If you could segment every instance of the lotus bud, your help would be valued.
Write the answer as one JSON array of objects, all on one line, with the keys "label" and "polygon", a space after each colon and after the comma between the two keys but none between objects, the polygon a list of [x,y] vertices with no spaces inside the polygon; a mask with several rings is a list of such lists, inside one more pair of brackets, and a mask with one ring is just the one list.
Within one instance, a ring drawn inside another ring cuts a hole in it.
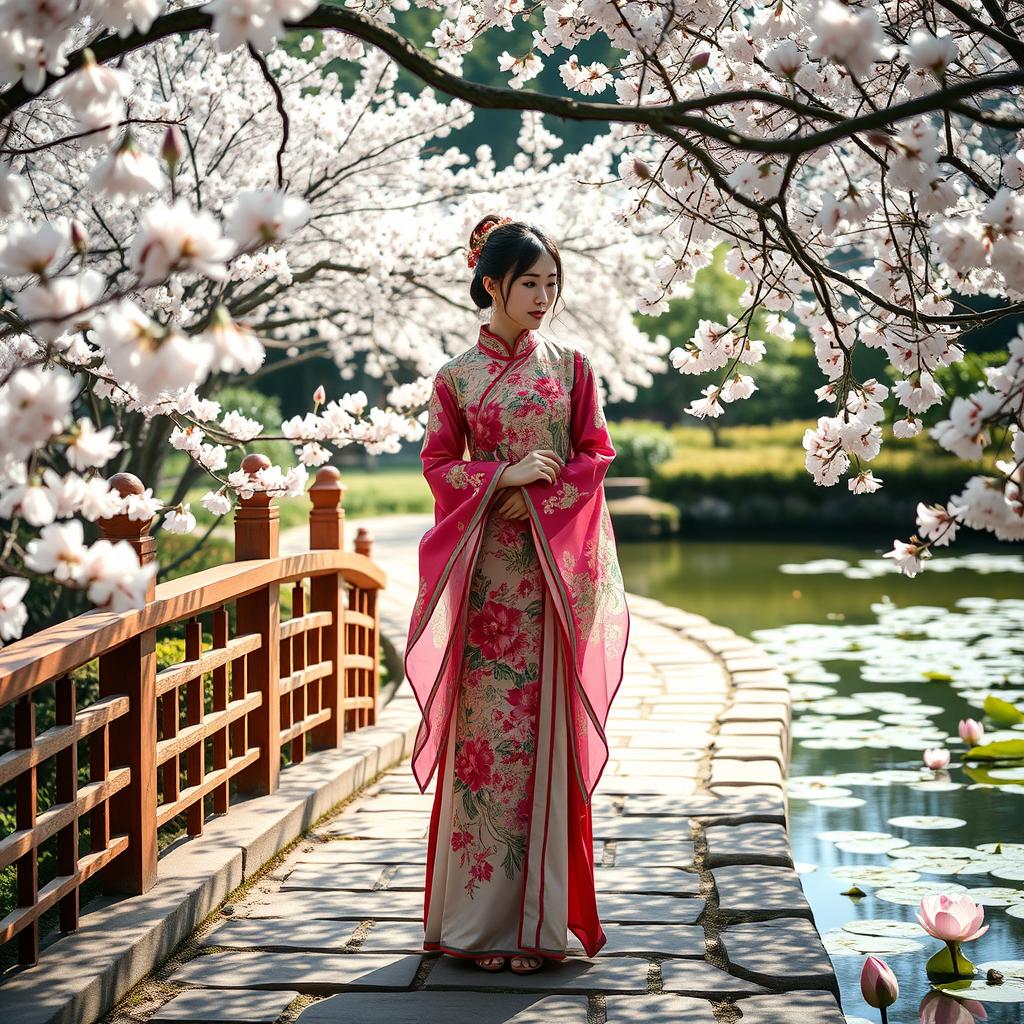
[{"label": "lotus bud", "polygon": [[971,718],[959,721],[959,733],[960,737],[964,743],[971,747],[979,745],[984,737],[984,728],[982,724]]},{"label": "lotus bud", "polygon": [[898,999],[899,986],[895,975],[886,962],[874,956],[869,956],[864,963],[861,975],[861,988],[864,999],[872,1007],[884,1010]]},{"label": "lotus bud", "polygon": [[938,771],[944,769],[949,765],[950,759],[949,751],[941,748],[934,748],[930,749],[926,749],[923,754],[923,761],[926,767],[934,771]]}]

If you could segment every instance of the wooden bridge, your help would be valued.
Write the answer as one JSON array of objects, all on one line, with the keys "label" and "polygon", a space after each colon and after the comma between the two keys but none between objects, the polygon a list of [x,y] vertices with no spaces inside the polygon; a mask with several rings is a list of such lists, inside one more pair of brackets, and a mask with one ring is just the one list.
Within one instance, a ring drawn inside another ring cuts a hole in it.
[{"label": "wooden bridge", "polygon": [[[0,785],[14,791],[16,829],[0,841],[0,868],[16,870],[16,905],[0,922],[0,943],[16,942],[19,964],[32,965],[40,959],[40,918],[56,907],[62,934],[78,930],[82,889],[93,878],[104,894],[143,895],[157,883],[160,842],[181,815],[188,837],[201,837],[209,815],[230,815],[233,798],[272,794],[279,786],[282,769],[302,763],[308,750],[340,747],[346,733],[374,724],[378,700],[379,630],[378,593],[385,585],[385,572],[371,559],[372,538],[361,530],[352,552],[344,551],[343,485],[336,469],[323,467],[310,491],[309,552],[279,556],[279,512],[265,491],[240,502],[235,515],[235,561],[150,588],[144,608],[119,614],[96,609],[0,649],[0,709],[13,707],[14,747],[0,754]],[[150,523],[119,516],[99,523],[106,538],[130,542],[144,564],[155,557]],[[184,630],[185,660],[157,670],[157,639]],[[47,842],[56,847],[56,877],[39,886],[39,855]],[[98,690],[80,696],[75,671],[98,659]],[[39,776],[46,768],[55,771],[55,801],[40,811]],[[123,496],[144,491],[137,477],[119,473],[110,482]],[[54,707],[54,724],[37,733],[36,711],[45,701]],[[251,475],[270,463],[264,456],[249,455],[242,464]],[[60,957],[59,943],[43,955]],[[88,770],[78,761],[87,747]]]}]

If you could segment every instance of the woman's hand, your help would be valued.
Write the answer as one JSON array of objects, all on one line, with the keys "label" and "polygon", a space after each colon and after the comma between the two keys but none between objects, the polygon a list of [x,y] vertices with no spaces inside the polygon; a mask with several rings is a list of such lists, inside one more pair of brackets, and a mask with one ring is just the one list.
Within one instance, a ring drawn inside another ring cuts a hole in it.
[{"label": "woman's hand", "polygon": [[518,487],[510,489],[509,493],[499,505],[497,509],[498,514],[508,518],[519,520],[527,519],[529,515],[522,490]]},{"label": "woman's hand", "polygon": [[538,481],[554,484],[564,465],[562,458],[552,449],[539,449],[529,453],[517,462],[505,468],[498,482],[499,487],[519,487]]}]

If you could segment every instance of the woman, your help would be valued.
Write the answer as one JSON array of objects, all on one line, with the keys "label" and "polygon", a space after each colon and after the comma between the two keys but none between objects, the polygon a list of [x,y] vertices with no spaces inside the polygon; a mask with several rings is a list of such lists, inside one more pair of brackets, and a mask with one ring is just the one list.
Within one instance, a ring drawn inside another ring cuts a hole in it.
[{"label": "woman", "polygon": [[419,591],[410,624],[405,666],[424,717],[413,753],[413,771],[423,791],[440,771],[431,819],[425,889],[425,948],[475,960],[481,968],[529,973],[566,954],[568,929],[593,956],[606,941],[596,909],[590,799],[608,756],[603,727],[621,675],[630,622],[602,482],[614,454],[587,356],[534,333],[562,288],[561,263],[556,245],[539,229],[507,218],[482,219],[470,238],[471,295],[478,308],[491,310],[474,347],[448,361],[436,374],[421,457],[435,501],[435,524],[421,540]]}]

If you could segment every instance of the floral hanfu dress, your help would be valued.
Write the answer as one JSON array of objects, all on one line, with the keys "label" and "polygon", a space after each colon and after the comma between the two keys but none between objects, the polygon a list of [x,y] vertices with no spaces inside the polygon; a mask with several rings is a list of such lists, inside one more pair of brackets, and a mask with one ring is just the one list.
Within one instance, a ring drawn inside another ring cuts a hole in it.
[{"label": "floral hanfu dress", "polygon": [[[593,370],[583,353],[523,331],[512,348],[483,325],[476,346],[445,363],[435,378],[421,458],[435,501],[435,525],[420,542],[420,588],[410,624],[405,667],[424,716],[413,754],[414,773],[425,791],[436,768],[439,774],[429,834],[424,917],[426,948],[468,957],[524,953],[563,957],[571,929],[591,956],[605,943],[596,908],[589,800],[608,755],[603,726],[620,680],[630,622],[601,482],[615,454],[601,410]],[[501,516],[495,507],[508,493],[496,485],[504,468],[540,447],[557,451],[566,463],[555,484],[536,482],[522,488],[531,517],[521,521]]]}]

